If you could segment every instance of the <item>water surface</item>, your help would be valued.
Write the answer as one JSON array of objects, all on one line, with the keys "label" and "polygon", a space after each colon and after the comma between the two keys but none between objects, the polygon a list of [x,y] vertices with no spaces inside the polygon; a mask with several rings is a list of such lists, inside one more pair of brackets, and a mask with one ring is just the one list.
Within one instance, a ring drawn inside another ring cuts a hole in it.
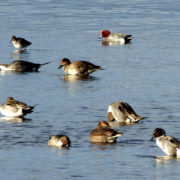
[{"label": "water surface", "polygon": [[[180,44],[179,19],[180,15],[179,6],[179,1],[162,0],[154,1],[139,0],[133,1],[112,0],[82,1],[33,0],[29,1],[21,0],[7,1],[0,1],[0,32],[1,36],[0,63],[8,63],[18,59],[41,63],[52,61],[47,65],[42,67],[38,73],[15,74],[11,73],[0,73],[0,103],[4,102],[9,95],[30,105],[38,104],[34,113],[27,115],[25,121],[8,121],[2,118],[0,122],[0,173],[3,180],[21,179],[25,180],[66,179],[101,179],[179,179],[180,175],[179,168],[180,160],[167,158],[164,154],[150,139],[154,128],[161,127],[171,134],[180,139],[179,112],[180,108],[180,86],[179,79],[180,75],[179,50]],[[106,113],[109,104],[115,101],[123,101],[129,103],[137,113],[148,118],[137,124],[131,126],[115,127],[116,130],[124,132],[116,144],[99,146],[90,143],[89,134],[99,121],[107,120]],[[74,60],[81,59],[88,60],[102,66],[105,70],[93,73],[91,78],[86,80],[80,80],[73,78],[67,78],[62,70],[58,70],[59,60],[64,57]],[[104,46],[98,38],[102,29],[108,29],[113,32],[122,32],[133,35],[132,44]],[[51,134],[68,134],[72,142],[72,147],[67,150],[47,147],[47,140]],[[12,35],[23,37],[32,42],[26,53],[18,53],[9,42]]]}]

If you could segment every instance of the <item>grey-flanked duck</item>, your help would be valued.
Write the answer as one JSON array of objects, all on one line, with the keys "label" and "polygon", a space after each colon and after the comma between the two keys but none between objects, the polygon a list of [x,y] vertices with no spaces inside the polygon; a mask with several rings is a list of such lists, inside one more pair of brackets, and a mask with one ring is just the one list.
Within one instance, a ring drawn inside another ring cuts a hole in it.
[{"label": "grey-flanked duck", "polygon": [[108,116],[108,120],[111,121],[118,120],[116,121],[123,122],[131,123],[138,122],[140,120],[144,119],[144,117],[139,116],[128,103],[122,102],[114,102],[109,105],[107,114]]},{"label": "grey-flanked duck", "polygon": [[170,156],[180,156],[180,141],[172,136],[167,136],[165,130],[161,128],[156,128],[155,130],[154,128],[153,135],[152,139],[156,138],[156,143],[159,148],[166,154]]},{"label": "grey-flanked duck", "polygon": [[104,41],[107,42],[117,42],[121,44],[123,44],[130,43],[130,42],[132,39],[132,35],[129,35],[121,33],[112,33],[108,30],[105,30],[101,31],[101,33],[100,38],[104,38]]},{"label": "grey-flanked duck", "polygon": [[9,117],[21,117],[25,116],[25,115],[30,113],[33,112],[34,106],[29,106],[26,104],[22,102],[18,101],[17,101],[12,97],[8,97],[6,102],[0,106],[0,111],[2,115]]},{"label": "grey-flanked duck", "polygon": [[40,67],[44,65],[48,64],[51,62],[47,62],[42,64],[34,63],[26,61],[21,60],[18,60],[14,61],[9,64],[0,64],[0,70],[3,71],[14,71],[25,72],[29,72],[36,71],[37,72]]}]

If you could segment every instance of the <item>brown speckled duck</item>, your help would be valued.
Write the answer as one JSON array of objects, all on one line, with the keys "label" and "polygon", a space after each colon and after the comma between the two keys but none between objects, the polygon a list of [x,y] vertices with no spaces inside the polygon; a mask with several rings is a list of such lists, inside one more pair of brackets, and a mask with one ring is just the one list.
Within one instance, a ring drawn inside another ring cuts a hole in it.
[{"label": "brown speckled duck", "polygon": [[109,123],[104,121],[100,121],[97,126],[97,128],[91,131],[90,136],[90,141],[96,143],[112,143],[116,142],[117,137],[121,136],[123,134],[122,132],[118,132],[110,128],[110,127]]}]

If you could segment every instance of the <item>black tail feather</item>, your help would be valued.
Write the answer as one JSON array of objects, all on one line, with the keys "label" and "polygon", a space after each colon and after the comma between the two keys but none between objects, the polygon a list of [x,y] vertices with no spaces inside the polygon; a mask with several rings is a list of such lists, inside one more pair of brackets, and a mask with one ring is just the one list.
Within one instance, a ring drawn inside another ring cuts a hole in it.
[{"label": "black tail feather", "polygon": [[45,65],[50,63],[52,62],[47,62],[40,65]]}]

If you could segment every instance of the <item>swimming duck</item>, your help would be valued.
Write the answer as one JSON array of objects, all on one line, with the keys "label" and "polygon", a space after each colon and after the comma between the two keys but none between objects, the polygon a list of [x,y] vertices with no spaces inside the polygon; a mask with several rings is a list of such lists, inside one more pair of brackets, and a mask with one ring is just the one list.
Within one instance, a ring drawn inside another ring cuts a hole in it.
[{"label": "swimming duck", "polygon": [[17,101],[12,97],[8,97],[6,103],[2,104],[0,107],[0,111],[2,115],[9,117],[22,117],[29,113],[33,112],[34,106],[29,106],[26,104],[22,102],[18,101]]},{"label": "swimming duck", "polygon": [[69,147],[71,143],[70,138],[69,140],[68,136],[64,135],[54,135],[50,137],[48,141],[48,145],[50,146],[59,147]]},{"label": "swimming duck", "polygon": [[165,130],[161,128],[156,128],[155,130],[154,128],[152,140],[154,138],[156,138],[156,143],[159,148],[161,148],[162,151],[166,154],[170,156],[180,156],[180,141],[175,138],[171,136],[166,136]]},{"label": "swimming duck", "polygon": [[131,43],[130,42],[132,38],[132,35],[130,35],[119,33],[112,33],[108,30],[105,30],[101,31],[101,33],[100,38],[104,38],[104,41],[107,42],[119,42],[121,44]]},{"label": "swimming duck", "polygon": [[103,69],[99,66],[93,64],[87,61],[75,61],[71,63],[71,61],[69,59],[65,58],[63,58],[60,63],[60,66],[58,68],[59,70],[62,66],[64,68],[64,72],[67,74],[72,75],[88,75],[93,72],[98,70],[102,70]]},{"label": "swimming duck", "polygon": [[41,64],[34,63],[26,61],[21,60],[17,60],[15,61],[14,61],[7,65],[8,64],[0,64],[0,70],[5,71],[14,71],[25,72],[38,71],[38,69],[42,66],[47,64],[51,62],[49,62]]},{"label": "swimming duck", "polygon": [[110,127],[109,123],[104,121],[100,121],[98,124],[96,129],[92,130],[90,134],[90,138],[91,142],[100,143],[112,143],[116,142],[117,137],[121,136],[123,134],[122,132],[118,132],[110,128]]},{"label": "swimming duck", "polygon": [[140,120],[144,119],[144,117],[139,116],[128,103],[122,102],[115,102],[109,105],[107,116],[108,114],[108,120],[111,121],[118,120],[116,121],[122,122],[126,122],[130,123],[137,122]]},{"label": "swimming duck", "polygon": [[23,38],[17,37],[13,35],[10,42],[12,42],[14,46],[15,47],[19,49],[25,49],[32,44],[32,43]]}]

